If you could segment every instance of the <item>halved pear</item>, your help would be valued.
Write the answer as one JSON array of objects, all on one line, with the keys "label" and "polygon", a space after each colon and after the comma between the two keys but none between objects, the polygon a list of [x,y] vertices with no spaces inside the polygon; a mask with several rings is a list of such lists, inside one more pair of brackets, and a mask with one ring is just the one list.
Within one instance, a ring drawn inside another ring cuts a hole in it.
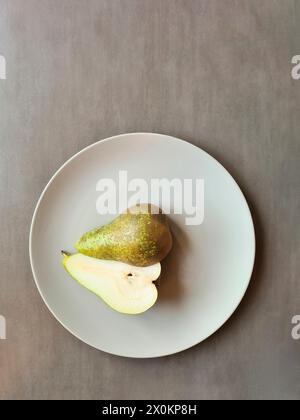
[{"label": "halved pear", "polygon": [[127,314],[139,314],[144,312],[154,305],[158,295],[156,287],[153,283],[160,275],[161,271],[161,267],[160,263],[145,267],[138,267],[117,261],[105,260],[98,259],[78,253],[71,255],[63,252],[63,264],[68,273],[81,285],[97,295],[101,298],[113,309],[119,312]]}]

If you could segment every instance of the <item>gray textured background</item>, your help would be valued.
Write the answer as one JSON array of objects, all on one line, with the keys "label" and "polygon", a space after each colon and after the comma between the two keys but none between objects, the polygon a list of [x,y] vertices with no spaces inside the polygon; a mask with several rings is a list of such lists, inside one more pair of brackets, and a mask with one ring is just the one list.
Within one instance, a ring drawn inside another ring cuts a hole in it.
[{"label": "gray textured background", "polygon": [[[291,57],[300,53],[300,0],[0,0],[0,52],[7,58],[7,81],[0,80],[0,213],[0,313],[7,318],[7,341],[0,340],[0,398],[238,398],[300,398],[300,341],[291,340],[291,317],[300,312],[299,251],[299,234],[300,82],[291,79]],[[133,360],[114,357],[90,348],[65,331],[50,314],[43,303],[33,282],[28,255],[28,235],[33,210],[40,193],[51,175],[68,157],[96,140],[120,133],[133,131],[153,131],[177,136],[200,146],[221,161],[241,185],[251,206],[257,231],[257,259],[251,286],[240,308],[226,325],[206,342],[178,355],[152,360]]]}]

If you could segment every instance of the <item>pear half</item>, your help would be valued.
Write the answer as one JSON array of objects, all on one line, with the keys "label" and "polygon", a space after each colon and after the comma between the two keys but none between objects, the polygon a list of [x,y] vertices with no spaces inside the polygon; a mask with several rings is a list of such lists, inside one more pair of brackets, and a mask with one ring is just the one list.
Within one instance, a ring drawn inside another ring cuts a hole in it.
[{"label": "pear half", "polygon": [[72,255],[62,252],[63,256],[63,264],[68,273],[81,285],[97,295],[101,298],[113,309],[119,312],[127,314],[139,314],[144,312],[154,305],[157,299],[158,293],[153,281],[159,278],[161,271],[161,265],[158,263],[145,267],[136,267],[119,261],[105,260],[98,259],[78,253]]}]

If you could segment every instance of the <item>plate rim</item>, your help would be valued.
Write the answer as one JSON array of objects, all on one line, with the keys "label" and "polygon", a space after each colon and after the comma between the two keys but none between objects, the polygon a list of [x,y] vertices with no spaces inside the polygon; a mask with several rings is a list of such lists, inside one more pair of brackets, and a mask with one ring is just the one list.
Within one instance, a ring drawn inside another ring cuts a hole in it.
[{"label": "plate rim", "polygon": [[[35,284],[44,303],[50,312],[58,322],[61,325],[72,335],[82,342],[95,349],[114,356],[138,359],[149,359],[170,356],[190,349],[203,342],[213,335],[224,325],[225,325],[239,307],[248,289],[252,277],[255,264],[256,254],[256,239],[255,226],[248,202],[241,188],[235,179],[225,167],[215,158],[209,153],[202,149],[202,147],[197,146],[185,140],[169,135],[150,132],[131,132],[127,133],[119,134],[99,140],[85,147],[74,154],[63,163],[52,175],[42,191],[35,206],[30,226],[29,237],[29,259],[33,277]],[[165,137],[170,140],[185,144],[193,148],[200,150],[214,160],[217,165],[221,167],[225,174],[231,178],[235,186],[239,192],[245,203],[250,222],[252,236],[251,241],[251,268],[249,274],[248,279],[242,292],[241,297],[228,316],[221,322],[217,325],[209,335],[202,339],[197,339],[194,343],[174,351],[150,356],[130,355],[125,355],[120,352],[113,352],[101,349],[82,338],[74,332],[61,320],[58,317],[51,308],[46,299],[40,287],[34,266],[32,247],[33,241],[33,232],[39,207],[48,189],[54,180],[64,168],[79,156],[88,150],[104,142],[112,141],[126,136],[150,136]]]}]

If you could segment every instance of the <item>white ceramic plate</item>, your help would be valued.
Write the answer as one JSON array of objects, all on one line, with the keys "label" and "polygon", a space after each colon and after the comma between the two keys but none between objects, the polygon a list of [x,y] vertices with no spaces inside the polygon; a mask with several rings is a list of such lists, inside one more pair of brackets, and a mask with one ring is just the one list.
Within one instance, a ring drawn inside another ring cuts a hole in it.
[{"label": "white ceramic plate", "polygon": [[[181,140],[163,135],[143,133],[121,135],[95,143],[78,153],[66,162],[51,179],[40,197],[33,216],[30,235],[30,256],[32,269],[36,284],[48,308],[67,330],[86,343],[96,348],[116,355],[141,358],[164,356],[184,350],[204,340],[221,327],[238,306],[249,284],[255,258],[255,238],[252,218],[244,196],[234,180],[221,164],[201,149]],[[184,215],[170,215],[174,239],[173,251],[162,264],[163,273],[159,291],[159,299],[153,308],[143,314],[135,316],[119,314],[108,307],[94,295],[77,284],[64,270],[61,263],[60,249],[72,251],[74,242],[87,230],[108,222],[112,217],[99,215],[96,210],[96,201],[99,195],[96,189],[96,182],[102,178],[118,179],[118,170],[127,169],[129,178],[142,178],[149,181],[153,178],[205,179],[205,221],[200,226],[186,226]]]}]

